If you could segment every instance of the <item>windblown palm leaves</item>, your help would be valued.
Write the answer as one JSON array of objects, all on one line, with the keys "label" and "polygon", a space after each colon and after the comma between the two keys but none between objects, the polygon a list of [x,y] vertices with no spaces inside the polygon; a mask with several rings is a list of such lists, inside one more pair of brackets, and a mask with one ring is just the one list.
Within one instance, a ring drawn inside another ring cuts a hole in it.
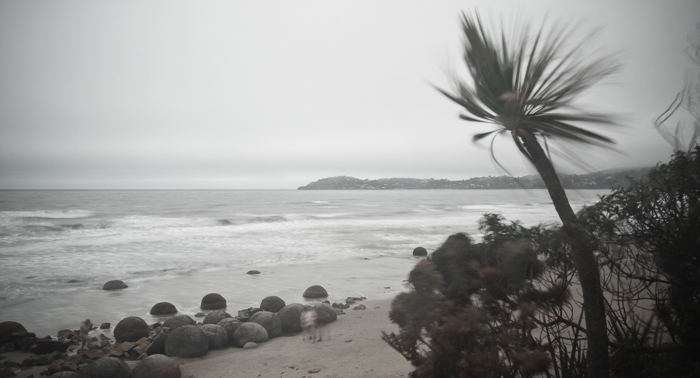
[{"label": "windblown palm leaves", "polygon": [[612,140],[576,125],[580,123],[606,124],[612,122],[609,116],[587,113],[578,110],[571,104],[578,95],[614,71],[616,67],[607,59],[592,60],[584,55],[586,47],[568,40],[572,33],[562,29],[554,30],[553,37],[545,38],[543,28],[533,37],[525,27],[518,38],[508,41],[504,29],[490,36],[477,13],[472,16],[464,14],[462,22],[463,26],[466,64],[471,81],[467,82],[455,78],[454,94],[438,88],[439,91],[467,111],[459,117],[467,121],[493,123],[502,127],[496,130],[474,135],[473,142],[509,131],[520,151],[532,162],[533,158],[523,145],[518,133],[526,132],[540,138],[560,138],[566,140],[603,146],[613,144]]}]

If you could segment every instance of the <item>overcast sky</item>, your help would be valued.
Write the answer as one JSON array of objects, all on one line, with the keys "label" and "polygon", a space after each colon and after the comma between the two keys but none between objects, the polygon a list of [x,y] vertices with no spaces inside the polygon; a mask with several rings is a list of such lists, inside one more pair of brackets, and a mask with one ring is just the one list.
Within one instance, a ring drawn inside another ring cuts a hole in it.
[{"label": "overcast sky", "polygon": [[[623,127],[601,129],[618,142],[618,154],[587,148],[579,152],[595,169],[650,166],[669,157],[670,148],[653,128],[652,121],[669,105],[689,74],[698,75],[686,53],[700,19],[700,0],[473,1],[166,1],[0,1],[0,188],[295,188],[324,177],[346,175],[362,178],[402,177],[459,179],[502,174],[490,160],[488,150],[471,143],[472,134],[492,129],[459,120],[460,108],[439,94],[432,85],[450,88],[449,73],[461,68],[460,12],[479,10],[486,20],[528,21],[538,27],[545,13],[551,21],[580,22],[589,30],[602,29],[593,45],[620,57],[621,71],[582,99],[582,107],[620,114]],[[509,138],[498,139],[496,153],[513,174],[530,174]]]}]

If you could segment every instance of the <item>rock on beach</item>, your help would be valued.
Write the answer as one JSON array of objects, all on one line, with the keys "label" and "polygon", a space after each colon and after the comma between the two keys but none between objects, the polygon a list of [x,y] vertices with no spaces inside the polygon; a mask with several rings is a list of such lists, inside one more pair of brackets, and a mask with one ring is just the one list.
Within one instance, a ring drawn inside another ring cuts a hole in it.
[{"label": "rock on beach", "polygon": [[144,337],[149,337],[150,329],[147,323],[139,317],[131,316],[121,320],[114,329],[114,336],[117,342],[134,342]]},{"label": "rock on beach", "polygon": [[110,280],[103,285],[102,289],[105,290],[116,290],[121,289],[128,288],[127,284],[120,280]]},{"label": "rock on beach", "polygon": [[131,374],[131,370],[123,359],[112,357],[102,357],[87,366],[83,372],[83,376],[89,378],[129,378]]},{"label": "rock on beach", "polygon": [[304,291],[303,296],[305,298],[319,298],[328,297],[328,293],[325,288],[319,285],[312,285]]},{"label": "rock on beach", "polygon": [[277,314],[272,312],[266,311],[256,312],[251,318],[250,321],[251,322],[259,324],[265,328],[268,334],[269,338],[274,338],[280,336],[282,332],[282,323],[280,319]]},{"label": "rock on beach", "polygon": [[200,357],[206,355],[208,351],[209,343],[207,335],[196,325],[184,325],[169,333],[165,345],[166,355],[170,357],[178,357],[187,358]]},{"label": "rock on beach", "polygon": [[137,362],[132,371],[131,378],[181,378],[181,372],[178,363],[173,359],[161,354],[155,354]]},{"label": "rock on beach", "polygon": [[220,321],[226,318],[230,318],[233,316],[223,310],[215,310],[206,315],[202,322],[204,324],[216,324]]},{"label": "rock on beach", "polygon": [[304,309],[304,305],[297,303],[292,303],[282,308],[277,314],[280,319],[282,323],[282,328],[284,333],[298,333],[302,331],[300,319],[301,314]]},{"label": "rock on beach", "polygon": [[276,296],[268,296],[261,301],[260,308],[265,311],[273,312],[277,312],[283,308],[287,304],[280,297]]},{"label": "rock on beach", "polygon": [[163,328],[167,328],[171,331],[179,327],[187,325],[195,325],[196,321],[190,317],[186,315],[177,315],[167,319],[162,325]]},{"label": "rock on beach", "polygon": [[259,343],[264,342],[269,340],[269,336],[265,328],[259,324],[250,322],[244,323],[237,328],[234,334],[234,338],[235,342],[239,347],[243,347],[246,343],[251,342]]},{"label": "rock on beach", "polygon": [[157,303],[151,308],[150,313],[152,315],[168,315],[177,313],[178,311],[175,306],[171,303],[167,302],[160,302],[158,303]]},{"label": "rock on beach", "polygon": [[205,295],[202,299],[200,307],[203,310],[215,310],[219,309],[226,308],[227,303],[224,297],[217,293],[212,293]]}]

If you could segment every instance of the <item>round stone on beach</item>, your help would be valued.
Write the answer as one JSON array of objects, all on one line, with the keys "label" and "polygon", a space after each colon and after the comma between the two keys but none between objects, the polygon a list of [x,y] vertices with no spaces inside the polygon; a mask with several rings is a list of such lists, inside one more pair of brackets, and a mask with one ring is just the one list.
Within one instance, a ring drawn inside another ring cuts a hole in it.
[{"label": "round stone on beach", "polygon": [[176,308],[172,303],[166,302],[160,302],[158,303],[157,303],[151,308],[150,313],[152,315],[167,315],[174,314],[178,312]]},{"label": "round stone on beach", "polygon": [[102,357],[87,366],[83,372],[83,377],[92,378],[129,378],[131,374],[130,368],[125,361],[119,358],[111,357]]},{"label": "round stone on beach", "polygon": [[261,274],[261,272],[257,270],[251,270],[246,273],[246,274],[251,275],[257,275]]},{"label": "round stone on beach", "polygon": [[167,319],[162,325],[163,328],[167,328],[171,331],[179,327],[187,325],[195,325],[196,321],[190,317],[186,315],[177,315]]},{"label": "round stone on beach", "polygon": [[328,297],[328,293],[325,288],[319,285],[313,285],[306,289],[302,296],[305,298],[317,298]]},{"label": "round stone on beach", "polygon": [[114,336],[117,342],[122,342],[126,341],[133,342],[137,341],[143,337],[148,337],[149,335],[150,329],[147,323],[139,317],[131,316],[121,320],[114,329]]},{"label": "round stone on beach", "polygon": [[178,363],[173,359],[161,354],[155,354],[137,362],[132,372],[132,378],[181,378],[181,372]]},{"label": "round stone on beach", "polygon": [[287,305],[277,312],[277,316],[281,319],[283,332],[288,333],[298,333],[302,331],[300,319],[300,315],[304,309],[304,305],[297,303],[294,303]]},{"label": "round stone on beach", "polygon": [[102,288],[104,290],[114,290],[123,289],[129,287],[123,281],[119,280],[111,280],[104,284]]},{"label": "round stone on beach", "polygon": [[257,343],[253,342],[247,342],[243,347],[243,349],[250,349],[257,348]]},{"label": "round stone on beach", "polygon": [[413,250],[413,256],[427,256],[427,250],[423,247],[419,247],[421,246],[417,247]]},{"label": "round stone on beach", "polygon": [[277,312],[281,309],[286,305],[284,301],[280,297],[276,296],[268,296],[261,301],[260,308],[265,311]]},{"label": "round stone on beach", "polygon": [[237,328],[234,334],[234,338],[235,342],[239,347],[243,347],[246,343],[251,342],[259,343],[264,342],[269,340],[269,336],[265,328],[259,324],[251,322],[244,323]]},{"label": "round stone on beach", "polygon": [[329,323],[333,321],[337,320],[337,313],[334,308],[330,305],[326,303],[320,303],[313,306],[313,307],[317,312],[317,316],[319,317],[318,321],[322,324]]},{"label": "round stone on beach", "polygon": [[0,323],[0,346],[10,342],[14,343],[16,347],[21,347],[18,343],[13,340],[12,334],[16,332],[22,332],[26,333],[27,331],[25,327],[21,324],[17,322],[13,321],[5,321]]},{"label": "round stone on beach", "polygon": [[210,293],[203,297],[201,303],[200,308],[204,310],[213,310],[225,308],[227,306],[225,298],[219,294],[215,293]]},{"label": "round stone on beach", "polygon": [[280,319],[277,314],[272,312],[266,311],[261,311],[256,313],[251,317],[250,322],[256,323],[262,325],[266,330],[268,334],[269,338],[274,338],[280,336],[282,332],[282,323]]},{"label": "round stone on beach", "polygon": [[208,351],[209,341],[207,336],[197,325],[184,325],[170,332],[168,335],[165,346],[166,355],[170,357],[176,357],[187,358],[200,357],[206,355]]},{"label": "round stone on beach", "polygon": [[228,336],[229,344],[234,344],[234,334],[236,330],[242,323],[239,319],[235,318],[224,318],[216,324],[222,327],[226,330]]},{"label": "round stone on beach", "polygon": [[226,318],[231,318],[232,316],[230,314],[223,310],[215,310],[206,315],[202,322],[204,324],[216,324],[220,321]]},{"label": "round stone on beach", "polygon": [[228,345],[228,334],[226,330],[221,326],[213,324],[204,324],[199,326],[206,335],[209,341],[209,350],[219,349],[224,348]]}]

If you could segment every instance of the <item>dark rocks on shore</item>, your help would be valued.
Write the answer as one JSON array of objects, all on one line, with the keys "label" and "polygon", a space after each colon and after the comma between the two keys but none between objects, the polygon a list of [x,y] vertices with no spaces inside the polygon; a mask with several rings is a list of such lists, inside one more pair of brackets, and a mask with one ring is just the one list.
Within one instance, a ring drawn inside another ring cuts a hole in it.
[{"label": "dark rocks on shore", "polygon": [[252,316],[256,313],[262,311],[260,308],[256,308],[252,307],[251,308],[240,310],[238,312],[237,318],[243,322],[245,322],[249,321]]},{"label": "dark rocks on shore", "polygon": [[214,325],[218,323],[222,320],[226,318],[232,318],[232,315],[223,310],[215,310],[206,315],[202,322],[204,324],[214,324]]},{"label": "dark rocks on shore", "polygon": [[251,275],[257,275],[261,274],[261,272],[257,270],[251,270],[246,273],[246,274]]},{"label": "dark rocks on shore", "polygon": [[207,335],[197,325],[184,325],[176,329],[168,334],[165,346],[166,355],[172,357],[190,358],[203,356],[207,354],[209,347],[209,341]]},{"label": "dark rocks on shore", "polygon": [[284,333],[298,333],[302,331],[300,319],[301,314],[304,309],[304,305],[297,303],[293,303],[288,305],[287,305],[278,311],[277,314],[280,319],[282,323],[282,328]]},{"label": "dark rocks on shore", "polygon": [[317,298],[328,297],[328,293],[325,288],[319,285],[312,285],[304,291],[303,296],[305,298]]},{"label": "dark rocks on shore", "polygon": [[211,293],[204,296],[201,302],[200,308],[204,310],[214,310],[219,309],[226,308],[227,304],[225,298],[219,294],[215,293]]},{"label": "dark rocks on shore", "polygon": [[56,340],[39,339],[35,341],[34,345],[31,346],[29,351],[35,354],[41,355],[51,353],[58,351],[58,352],[62,353],[66,351],[70,345],[70,343]]},{"label": "dark rocks on shore", "polygon": [[274,338],[280,336],[282,332],[282,323],[280,319],[277,314],[272,312],[266,311],[262,311],[255,314],[251,317],[250,322],[259,324],[265,328],[268,334],[269,338]]},{"label": "dark rocks on shore", "polygon": [[171,331],[179,327],[187,325],[195,325],[196,321],[190,317],[186,315],[177,315],[167,319],[161,326],[163,328],[167,328]]},{"label": "dark rocks on shore", "polygon": [[161,332],[155,337],[148,348],[147,347],[146,354],[149,356],[159,354],[164,355],[166,354],[165,350],[165,346],[168,336],[168,334]]},{"label": "dark rocks on shore", "polygon": [[134,367],[131,377],[134,378],[181,378],[181,372],[178,363],[173,359],[161,354],[157,354],[145,358],[145,359],[138,361]]},{"label": "dark rocks on shore", "polygon": [[315,309],[316,311],[317,318],[316,322],[320,324],[325,324],[337,320],[337,313],[335,309],[330,305],[326,303],[318,303],[313,306],[314,311]]},{"label": "dark rocks on shore", "polygon": [[263,299],[260,305],[260,308],[265,311],[277,312],[287,304],[280,297],[276,296],[268,296]]},{"label": "dark rocks on shore", "polygon": [[18,340],[13,339],[13,334],[18,332],[22,333],[27,333],[26,328],[21,324],[17,322],[13,321],[5,321],[0,324],[0,346],[1,346],[7,343],[13,343],[14,347],[19,348],[21,347]]},{"label": "dark rocks on shore", "polygon": [[228,345],[228,334],[224,327],[218,325],[212,324],[204,324],[199,326],[206,335],[208,339],[209,343],[209,350],[219,349],[224,348]]},{"label": "dark rocks on shore", "polygon": [[167,302],[160,302],[158,303],[157,303],[151,308],[150,313],[152,315],[168,315],[177,313],[178,311],[175,306],[171,303]]},{"label": "dark rocks on shore", "polygon": [[266,330],[262,325],[256,323],[248,322],[243,324],[237,328],[234,334],[234,338],[235,342],[239,347],[243,347],[246,343],[251,342],[259,343],[264,342],[269,340],[269,336]]},{"label": "dark rocks on shore", "polygon": [[123,281],[119,280],[111,280],[104,284],[102,288],[104,290],[114,290],[128,288],[128,284],[127,286]]},{"label": "dark rocks on shore", "polygon": [[427,250],[423,247],[419,247],[421,246],[417,247],[413,250],[413,256],[427,256]]},{"label": "dark rocks on shore", "polygon": [[134,342],[144,337],[149,337],[150,329],[147,323],[139,317],[131,316],[121,320],[114,329],[114,336],[117,342],[126,342],[124,341]]},{"label": "dark rocks on shore", "polygon": [[123,359],[112,357],[103,357],[88,365],[83,372],[83,377],[90,378],[129,378],[131,374],[131,370]]},{"label": "dark rocks on shore", "polygon": [[242,323],[239,319],[235,318],[225,318],[218,322],[217,324],[225,329],[227,333],[229,344],[234,344],[234,334],[236,330]]}]

